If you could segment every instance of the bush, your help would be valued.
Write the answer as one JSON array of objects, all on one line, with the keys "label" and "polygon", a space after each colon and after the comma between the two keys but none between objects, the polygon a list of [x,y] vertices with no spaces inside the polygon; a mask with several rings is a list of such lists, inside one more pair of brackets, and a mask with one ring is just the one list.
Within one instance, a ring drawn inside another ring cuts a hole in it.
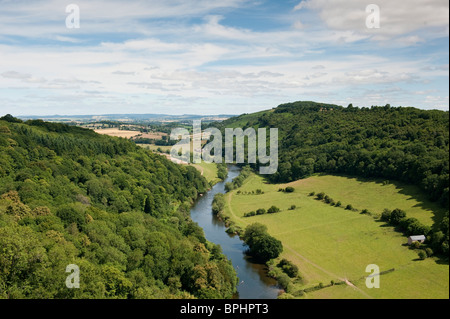
[{"label": "bush", "polygon": [[317,193],[316,198],[319,200],[323,200],[325,197],[326,196],[325,193],[322,192],[318,194]]},{"label": "bush", "polygon": [[297,208],[296,205],[290,205],[292,206],[288,209],[291,210],[295,210]]},{"label": "bush", "polygon": [[229,182],[225,184],[225,188],[226,192],[228,192],[232,191],[235,187],[233,183],[231,182]]},{"label": "bush", "polygon": [[420,250],[418,253],[418,255],[421,260],[425,260],[427,257],[427,255],[425,251],[424,250]]},{"label": "bush", "polygon": [[257,210],[256,213],[258,215],[264,215],[266,212],[266,210],[262,208],[261,208]]},{"label": "bush", "polygon": [[345,209],[348,210],[353,210],[354,209],[352,205],[350,204],[348,204]]},{"label": "bush", "polygon": [[342,205],[342,204],[339,200],[335,205],[335,207],[341,207]]},{"label": "bush", "polygon": [[252,217],[256,215],[256,212],[254,211],[247,213],[244,214],[244,217]]},{"label": "bush", "polygon": [[285,192],[290,193],[294,192],[296,190],[292,187],[286,187],[285,190]]},{"label": "bush", "polygon": [[406,217],[406,212],[400,209],[396,209],[392,211],[391,215],[389,220],[392,225],[398,225],[402,219]]},{"label": "bush", "polygon": [[214,214],[218,214],[222,212],[224,208],[225,204],[225,199],[224,194],[220,193],[219,193],[215,195],[212,204],[212,210]]},{"label": "bush", "polygon": [[425,251],[427,255],[427,257],[432,257],[434,253],[432,249],[430,248],[426,248]]},{"label": "bush", "polygon": [[413,242],[410,246],[410,249],[419,249],[421,247],[421,243],[417,241]]},{"label": "bush", "polygon": [[315,192],[310,192],[309,195],[311,197],[315,195]]},{"label": "bush", "polygon": [[392,211],[386,208],[385,208],[382,213],[381,218],[382,221],[389,222],[391,217]]},{"label": "bush", "polygon": [[289,276],[285,274],[281,274],[281,275],[277,277],[277,280],[280,285],[281,286],[286,290],[289,285],[291,280],[290,280]]},{"label": "bush", "polygon": [[281,268],[285,274],[287,274],[290,278],[294,278],[298,276],[298,271],[299,273],[298,267],[291,262],[286,259],[282,259],[278,265],[277,266]]},{"label": "bush", "polygon": [[275,213],[280,212],[280,209],[278,207],[274,206],[270,207],[267,212],[267,213],[271,214]]}]

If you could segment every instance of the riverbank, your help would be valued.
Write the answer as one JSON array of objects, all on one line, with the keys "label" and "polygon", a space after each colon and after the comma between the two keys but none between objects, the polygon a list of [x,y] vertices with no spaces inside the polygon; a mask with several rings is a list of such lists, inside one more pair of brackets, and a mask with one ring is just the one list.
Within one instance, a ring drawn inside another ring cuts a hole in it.
[{"label": "riverbank", "polygon": [[191,210],[191,219],[199,225],[203,229],[206,239],[210,242],[220,245],[223,253],[231,261],[239,279],[238,292],[235,297],[241,299],[276,299],[280,292],[277,281],[268,276],[268,268],[264,265],[253,263],[250,257],[245,254],[246,247],[238,236],[232,235],[226,233],[226,225],[212,213],[212,202],[216,194],[221,193],[225,193],[225,184],[229,182],[239,174],[239,168],[234,166],[229,166],[228,176],[224,181],[216,183],[211,190],[198,199]]}]

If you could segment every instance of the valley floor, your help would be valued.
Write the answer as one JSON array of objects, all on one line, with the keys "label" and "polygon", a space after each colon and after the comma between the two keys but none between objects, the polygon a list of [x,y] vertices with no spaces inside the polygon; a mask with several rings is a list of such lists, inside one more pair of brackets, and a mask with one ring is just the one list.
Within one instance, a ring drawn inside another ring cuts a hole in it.
[{"label": "valley floor", "polygon": [[[444,262],[432,257],[425,260],[418,260],[417,251],[407,248],[407,237],[380,221],[379,217],[384,208],[392,209],[399,208],[405,210],[408,217],[414,217],[420,220],[423,224],[431,226],[442,218],[444,211],[441,207],[426,200],[415,187],[390,183],[385,185],[380,181],[364,180],[342,176],[317,176],[287,184],[279,185],[269,184],[260,176],[253,174],[244,182],[242,187],[227,194],[224,215],[229,217],[235,224],[243,229],[248,225],[257,222],[267,225],[269,233],[283,243],[284,250],[281,257],[290,260],[299,267],[302,280],[297,280],[289,292],[296,296],[295,292],[322,284],[325,288],[306,293],[302,298],[381,298],[385,299],[398,298],[449,298],[449,268],[448,261]],[[366,267],[371,264],[378,265],[381,272],[396,269],[380,276],[380,288],[366,288]],[[314,196],[308,196],[312,192],[324,192],[336,201],[341,201],[343,207],[334,207],[317,200]],[[244,218],[244,214],[262,208],[267,209],[273,205],[279,207],[282,212]],[[291,186],[296,190],[292,193],[280,192],[279,189]],[[343,208],[349,203],[359,211],[350,211]],[[348,284],[329,286],[331,281],[338,282],[347,281]],[[369,210],[373,215],[359,214],[364,209]],[[264,193],[256,196],[258,189]],[[295,209],[289,210],[295,204]]]}]

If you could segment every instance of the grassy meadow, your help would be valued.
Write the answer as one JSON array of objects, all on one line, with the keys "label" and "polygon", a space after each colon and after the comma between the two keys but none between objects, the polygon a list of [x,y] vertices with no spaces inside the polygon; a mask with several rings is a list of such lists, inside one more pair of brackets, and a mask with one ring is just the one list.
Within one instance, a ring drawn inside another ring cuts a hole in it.
[{"label": "grassy meadow", "polygon": [[[244,183],[242,187],[227,194],[224,215],[229,216],[237,225],[243,228],[252,223],[257,222],[267,225],[269,233],[283,243],[284,251],[281,257],[289,259],[299,267],[302,281],[295,284],[293,291],[316,286],[320,283],[328,285],[332,280],[336,282],[348,280],[356,286],[342,285],[334,286],[307,293],[301,298],[449,298],[449,266],[433,258],[418,261],[417,252],[405,246],[407,237],[381,222],[376,218],[386,208],[391,209],[399,208],[406,211],[408,217],[414,217],[427,225],[433,225],[435,220],[442,218],[443,211],[439,206],[425,200],[415,187],[396,184],[384,185],[380,182],[339,176],[314,176],[307,179],[281,185],[268,184],[261,176],[253,174]],[[381,276],[380,288],[368,289],[365,284],[366,268],[370,264],[377,264],[381,272],[392,269],[396,270]],[[344,207],[334,207],[317,200],[312,196],[308,195],[312,192],[324,192],[336,201],[341,201]],[[244,217],[244,214],[262,208],[267,209],[273,205],[280,207],[281,213]],[[359,210],[368,209],[373,215],[363,215],[358,212],[343,209],[348,203]],[[296,189],[292,194],[277,191],[290,185]],[[245,194],[259,189],[265,193],[260,195]],[[288,209],[293,205],[297,207],[293,210]]]},{"label": "grassy meadow", "polygon": [[215,185],[217,183],[221,181],[217,176],[218,174],[218,169],[216,164],[214,163],[207,163],[203,161],[199,164],[191,164],[198,170],[199,170],[206,179],[211,185]]}]

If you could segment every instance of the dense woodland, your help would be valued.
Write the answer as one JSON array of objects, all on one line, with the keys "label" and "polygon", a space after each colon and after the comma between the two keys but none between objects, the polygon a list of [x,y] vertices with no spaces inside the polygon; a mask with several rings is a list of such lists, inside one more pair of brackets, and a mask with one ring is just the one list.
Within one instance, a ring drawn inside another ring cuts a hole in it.
[{"label": "dense woodland", "polygon": [[[220,247],[206,241],[202,230],[189,218],[189,209],[199,193],[204,193],[210,186],[194,167],[176,165],[163,157],[147,151],[124,139],[101,136],[87,129],[36,120],[23,122],[11,116],[4,116],[0,122],[0,298],[230,298],[236,290],[236,274],[231,264],[222,253]],[[80,289],[66,289],[66,267],[69,263],[80,266]]]},{"label": "dense woodland", "polygon": [[[279,165],[277,173],[266,177],[271,182],[289,182],[308,177],[315,173],[343,174],[357,177],[380,178],[390,181],[400,181],[418,186],[433,201],[437,201],[445,207],[449,208],[449,112],[434,110],[422,110],[410,107],[392,107],[388,105],[380,107],[360,108],[351,105],[347,107],[311,102],[297,102],[281,105],[271,110],[252,114],[245,114],[213,125],[223,132],[225,128],[279,128]],[[433,229],[444,233],[441,243],[448,248],[448,214]]]}]

